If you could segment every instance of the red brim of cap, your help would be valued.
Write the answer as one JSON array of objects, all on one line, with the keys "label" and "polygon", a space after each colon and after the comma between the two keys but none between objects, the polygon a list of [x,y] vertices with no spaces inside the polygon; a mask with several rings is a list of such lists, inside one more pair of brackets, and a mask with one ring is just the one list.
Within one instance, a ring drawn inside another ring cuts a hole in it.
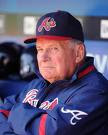
[{"label": "red brim of cap", "polygon": [[28,44],[30,43],[34,43],[38,40],[37,39],[47,38],[45,39],[54,40],[71,40],[72,38],[72,37],[58,36],[48,36],[44,35],[46,36],[37,36],[29,38],[24,40],[24,43]]}]

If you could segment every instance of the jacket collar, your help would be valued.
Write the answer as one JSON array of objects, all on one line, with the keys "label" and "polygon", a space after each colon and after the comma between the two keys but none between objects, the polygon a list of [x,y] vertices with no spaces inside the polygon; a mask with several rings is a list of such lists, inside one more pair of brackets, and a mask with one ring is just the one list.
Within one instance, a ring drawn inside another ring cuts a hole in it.
[{"label": "jacket collar", "polygon": [[78,69],[76,74],[78,79],[79,79],[91,72],[97,69],[95,68],[94,63],[94,58],[92,57],[86,57],[85,61],[84,62],[80,68]]}]

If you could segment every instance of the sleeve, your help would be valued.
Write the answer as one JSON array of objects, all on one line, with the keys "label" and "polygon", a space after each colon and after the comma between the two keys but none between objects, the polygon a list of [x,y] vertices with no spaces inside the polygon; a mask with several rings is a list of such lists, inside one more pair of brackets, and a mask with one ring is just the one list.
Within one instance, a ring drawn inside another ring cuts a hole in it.
[{"label": "sleeve", "polygon": [[20,99],[23,94],[23,91],[21,94],[13,95],[8,97],[4,99],[4,102],[0,104],[0,135],[16,135],[13,131],[13,130],[9,122],[8,121],[8,120],[10,113],[11,110],[16,103],[20,101]]},{"label": "sleeve", "polygon": [[71,135],[76,135],[83,134],[85,135],[89,133],[93,134],[93,131],[102,126],[104,122],[107,117],[105,114],[106,110],[106,105],[108,104],[108,100],[106,96],[101,93],[97,93],[89,92],[90,93],[83,92],[85,93],[80,93],[80,95],[75,95],[69,98],[65,103],[59,102],[59,104],[52,110],[45,110],[33,107],[26,103],[24,104],[17,104],[13,107],[8,120],[14,130],[15,133],[19,135],[45,135]]},{"label": "sleeve", "polygon": [[11,109],[15,103],[16,101],[15,102],[16,96],[10,96],[12,97],[7,97],[4,102],[5,103],[0,104],[0,135],[5,135],[3,134],[8,135],[15,135],[12,130],[8,122],[8,117]]},{"label": "sleeve", "polygon": [[12,109],[16,104],[22,100],[24,95],[25,95],[27,88],[28,90],[30,86],[31,88],[31,84],[29,82],[23,89],[22,87],[22,92],[16,95],[8,96],[10,97],[5,98],[3,103],[0,104],[0,135],[16,135],[16,134],[13,129],[8,119],[9,119],[10,113]]}]

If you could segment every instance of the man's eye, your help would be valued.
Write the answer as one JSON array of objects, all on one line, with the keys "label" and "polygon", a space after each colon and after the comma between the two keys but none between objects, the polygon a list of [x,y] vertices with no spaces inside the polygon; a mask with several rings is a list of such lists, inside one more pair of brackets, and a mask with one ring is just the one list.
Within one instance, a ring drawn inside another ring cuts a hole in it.
[{"label": "man's eye", "polygon": [[37,49],[37,52],[39,52],[43,51],[43,49]]},{"label": "man's eye", "polygon": [[56,47],[52,48],[52,50],[59,50],[57,49],[59,48]]},{"label": "man's eye", "polygon": [[54,47],[54,50],[58,50],[58,48],[56,47]]}]

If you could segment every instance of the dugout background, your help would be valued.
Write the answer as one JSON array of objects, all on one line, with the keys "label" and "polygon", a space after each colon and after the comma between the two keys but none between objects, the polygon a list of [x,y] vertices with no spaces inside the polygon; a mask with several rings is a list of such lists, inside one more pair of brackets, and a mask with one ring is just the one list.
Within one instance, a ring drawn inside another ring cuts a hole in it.
[{"label": "dugout background", "polygon": [[71,13],[80,20],[83,26],[84,31],[85,35],[85,44],[87,48],[87,54],[95,57],[95,64],[99,71],[103,73],[107,78],[108,80],[108,0],[0,0],[0,42],[9,41],[14,41],[23,44],[23,41],[25,37],[27,37],[26,38],[30,36],[35,35],[35,29],[36,21],[39,17],[45,13],[52,11],[63,10],[69,11]]}]

